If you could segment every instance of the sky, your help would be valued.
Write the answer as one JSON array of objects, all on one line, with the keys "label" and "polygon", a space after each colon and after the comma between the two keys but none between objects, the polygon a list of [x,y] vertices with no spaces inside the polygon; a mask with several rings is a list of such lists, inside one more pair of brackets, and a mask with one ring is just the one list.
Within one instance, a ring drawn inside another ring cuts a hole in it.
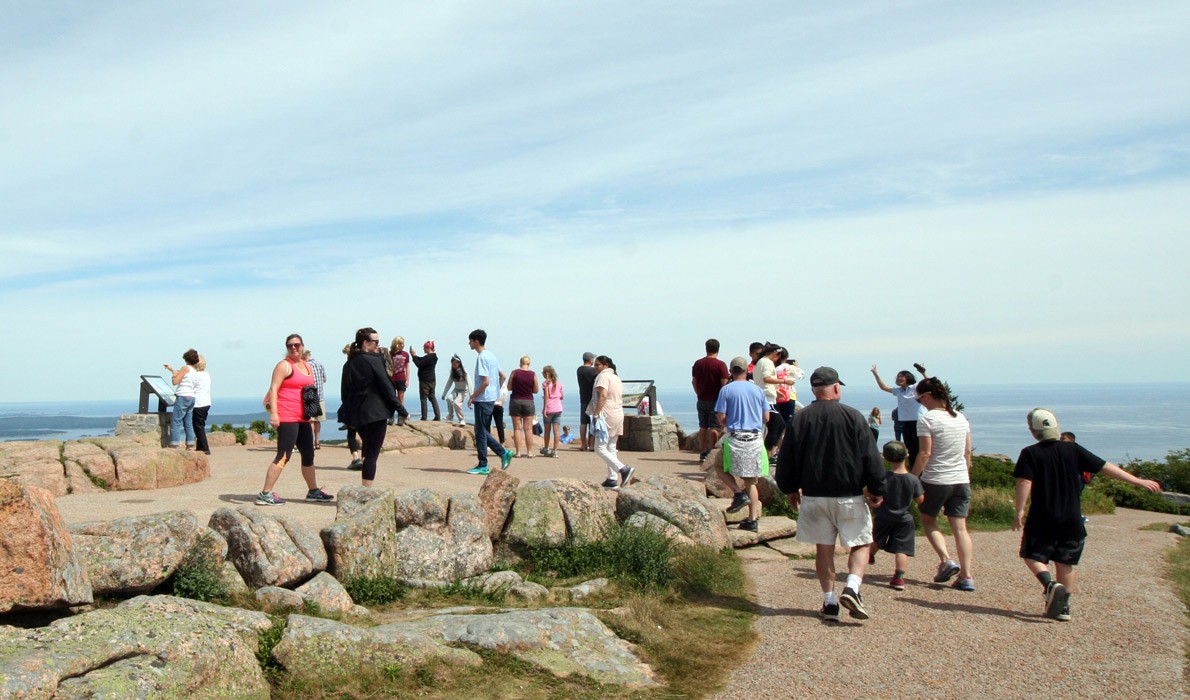
[{"label": "sky", "polygon": [[342,347],[362,325],[474,361],[465,337],[479,327],[507,370],[524,354],[570,378],[584,350],[611,356],[625,379],[655,379],[662,388],[684,388],[707,337],[719,338],[726,360],[755,340],[783,343],[805,368],[834,365],[845,381],[869,382],[873,363],[887,380],[917,360],[953,385],[1190,381],[1190,274],[1190,3],[1171,2],[431,2],[88,2],[0,0],[0,401],[136,399],[141,374],[159,374],[192,346],[208,358],[216,398],[262,395],[289,333],[298,332],[337,381]]}]

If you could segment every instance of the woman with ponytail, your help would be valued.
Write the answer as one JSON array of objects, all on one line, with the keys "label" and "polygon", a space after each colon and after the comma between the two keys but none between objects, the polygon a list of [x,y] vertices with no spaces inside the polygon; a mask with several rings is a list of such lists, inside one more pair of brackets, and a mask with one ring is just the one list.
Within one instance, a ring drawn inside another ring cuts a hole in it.
[{"label": "woman with ponytail", "polygon": [[[927,411],[918,419],[916,427],[919,449],[912,471],[921,479],[926,498],[919,508],[923,527],[928,540],[941,560],[934,581],[941,584],[958,575],[952,587],[966,591],[975,591],[972,570],[972,542],[966,524],[971,498],[970,472],[972,459],[972,443],[969,423],[964,416],[953,409],[946,385],[934,376],[919,381],[916,387],[917,400]],[[937,526],[939,511],[944,511],[954,535],[958,562],[950,558],[945,537]]]}]

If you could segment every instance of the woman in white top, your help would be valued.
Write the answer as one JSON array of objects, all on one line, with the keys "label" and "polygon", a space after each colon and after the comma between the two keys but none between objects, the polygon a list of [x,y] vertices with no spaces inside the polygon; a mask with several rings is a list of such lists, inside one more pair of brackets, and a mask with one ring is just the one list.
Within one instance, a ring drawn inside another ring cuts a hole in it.
[{"label": "woman in white top", "polygon": [[623,397],[622,383],[616,372],[614,363],[608,356],[600,355],[594,361],[594,367],[597,372],[592,400],[587,410],[592,419],[591,426],[595,439],[595,452],[607,464],[608,476],[601,486],[611,489],[617,489],[630,483],[635,470],[621,463],[617,455],[617,444],[619,436],[623,433],[624,418],[622,401]]},{"label": "woman in white top", "polygon": [[206,370],[206,362],[204,357],[200,355],[199,360],[194,367],[195,401],[192,416],[196,449],[207,454],[211,454],[205,429],[206,421],[212,404],[210,375]]},{"label": "woman in white top", "polygon": [[[975,591],[972,570],[972,542],[966,524],[971,496],[970,473],[972,458],[972,443],[970,427],[966,418],[951,407],[948,389],[938,378],[926,378],[916,385],[917,401],[927,410],[915,425],[920,448],[912,472],[921,479],[926,499],[918,506],[925,535],[941,561],[934,582],[943,583],[958,574],[953,587],[967,591]],[[936,524],[939,511],[944,511],[954,535],[958,561],[951,559],[944,536]]]},{"label": "woman in white top", "polygon": [[[871,370],[880,389],[893,394],[897,401],[895,416],[894,432],[900,434],[897,438],[902,440],[907,448],[909,464],[914,465],[919,449],[916,427],[918,419],[925,413],[925,409],[917,403],[917,392],[913,373],[908,370],[899,371],[894,379],[895,387],[886,386],[877,371],[877,367],[873,365]],[[924,367],[919,364],[914,364],[924,378],[928,376]]]},{"label": "woman in white top", "polygon": [[196,390],[195,383],[196,365],[199,360],[199,354],[195,349],[189,349],[182,356],[187,365],[176,371],[168,363],[162,366],[171,373],[171,381],[175,388],[175,401],[172,409],[170,447],[178,448],[184,432],[186,448],[193,449],[195,438],[193,423],[193,412]]}]

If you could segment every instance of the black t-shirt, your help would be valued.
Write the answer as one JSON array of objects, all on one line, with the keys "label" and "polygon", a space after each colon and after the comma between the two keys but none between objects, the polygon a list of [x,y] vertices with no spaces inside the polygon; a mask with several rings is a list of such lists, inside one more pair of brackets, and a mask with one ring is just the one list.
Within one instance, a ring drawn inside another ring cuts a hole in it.
[{"label": "black t-shirt", "polygon": [[582,409],[585,411],[593,395],[594,384],[597,373],[593,365],[582,365],[577,368],[577,381]]},{"label": "black t-shirt", "polygon": [[1058,524],[1081,522],[1080,496],[1082,488],[1082,472],[1098,473],[1106,462],[1076,443],[1048,440],[1024,448],[1019,456],[1013,477],[1032,481],[1031,502],[1028,514],[1029,519]]},{"label": "black t-shirt", "polygon": [[873,513],[876,518],[886,521],[899,521],[912,522],[912,515],[909,509],[911,503],[924,494],[923,488],[919,479],[911,473],[900,474],[889,471],[885,475],[883,504]]}]

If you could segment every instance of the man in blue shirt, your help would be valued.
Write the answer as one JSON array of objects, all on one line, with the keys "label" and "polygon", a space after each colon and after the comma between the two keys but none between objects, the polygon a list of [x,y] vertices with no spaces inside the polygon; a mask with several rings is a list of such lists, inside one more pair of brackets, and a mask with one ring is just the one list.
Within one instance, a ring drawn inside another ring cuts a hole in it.
[{"label": "man in blue shirt", "polygon": [[739,510],[745,503],[748,507],[748,517],[738,525],[740,529],[756,532],[761,511],[757,487],[757,481],[767,469],[767,452],[764,447],[763,430],[769,418],[769,405],[764,392],[747,378],[748,357],[736,357],[731,361],[730,370],[732,381],[721,388],[714,408],[720,423],[727,430],[727,440],[724,451],[724,469],[743,481],[746,493],[737,492],[730,509]]},{"label": "man in blue shirt", "polygon": [[487,475],[489,471],[488,462],[488,447],[501,458],[501,470],[507,469],[513,456],[512,452],[507,450],[491,435],[490,430],[495,403],[505,379],[494,354],[485,348],[487,333],[481,329],[476,329],[469,334],[469,346],[478,353],[474,374],[475,390],[468,400],[468,406],[474,406],[475,430],[475,440],[478,457],[478,464],[467,472],[471,474]]}]

